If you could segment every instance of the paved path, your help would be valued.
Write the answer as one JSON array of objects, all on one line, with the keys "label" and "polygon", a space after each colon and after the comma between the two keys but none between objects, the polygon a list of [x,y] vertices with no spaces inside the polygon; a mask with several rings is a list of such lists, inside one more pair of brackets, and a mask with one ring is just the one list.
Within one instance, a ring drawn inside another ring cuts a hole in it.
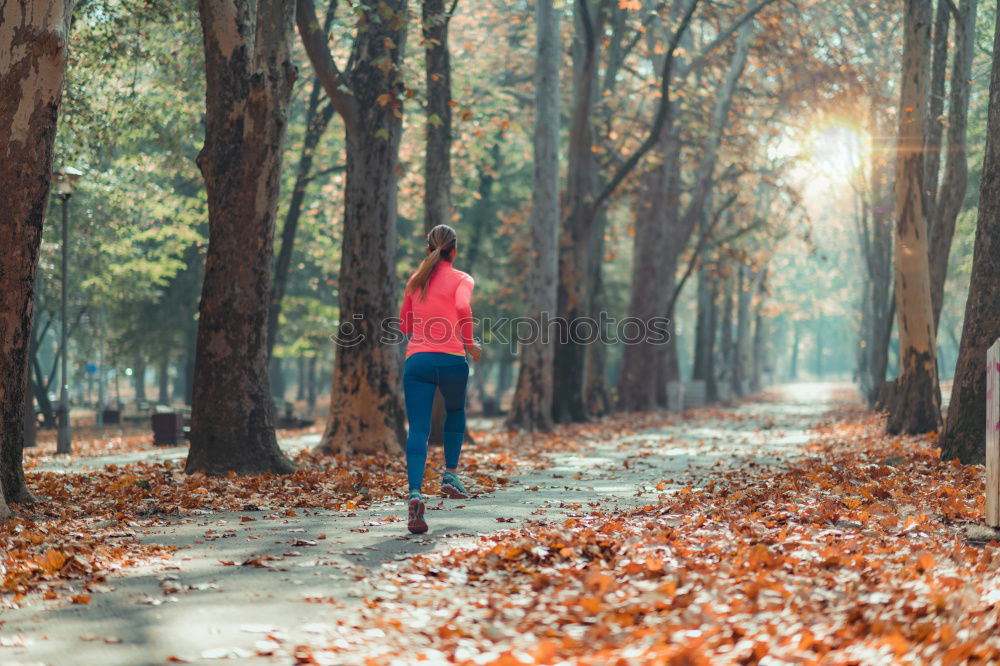
[{"label": "paved path", "polygon": [[[402,501],[352,513],[297,510],[299,516],[287,517],[279,509],[271,513],[209,513],[139,530],[137,536],[144,542],[181,546],[174,559],[133,569],[108,580],[112,590],[95,595],[89,606],[64,606],[33,598],[27,608],[2,612],[0,634],[0,646],[0,664],[134,665],[166,663],[171,655],[200,664],[227,657],[258,663],[289,663],[284,659],[253,656],[269,632],[287,645],[337,640],[336,616],[360,601],[371,574],[384,564],[437,548],[449,547],[532,520],[556,520],[594,509],[656,502],[658,483],[665,480],[667,489],[702,485],[712,474],[753,461],[758,464],[782,464],[812,438],[809,430],[831,405],[835,385],[795,385],[772,391],[770,400],[723,410],[694,410],[674,425],[608,441],[594,441],[581,453],[554,455],[550,467],[513,478],[507,488],[477,499],[429,501],[429,534],[416,537],[406,534]],[[261,566],[238,566],[254,558]],[[90,458],[90,466],[110,462]]]}]

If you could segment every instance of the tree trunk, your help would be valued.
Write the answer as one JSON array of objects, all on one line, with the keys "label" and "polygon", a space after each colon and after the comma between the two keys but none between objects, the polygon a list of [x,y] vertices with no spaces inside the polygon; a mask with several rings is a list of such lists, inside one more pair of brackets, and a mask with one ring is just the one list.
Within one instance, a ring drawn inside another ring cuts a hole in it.
[{"label": "tree trunk", "polygon": [[316,356],[311,356],[308,362],[308,386],[306,400],[311,413],[315,409],[317,397],[317,373],[316,368],[318,360]]},{"label": "tree trunk", "polygon": [[607,414],[611,407],[611,398],[607,378],[607,349],[612,343],[604,328],[605,310],[605,296],[603,274],[603,265],[605,258],[605,233],[607,222],[607,211],[603,207],[597,213],[592,231],[590,267],[588,270],[591,287],[588,308],[600,332],[600,337],[596,343],[587,345],[585,349],[585,365],[586,371],[584,393],[585,405],[589,415],[597,417]]},{"label": "tree trunk", "polygon": [[54,142],[67,58],[68,41],[73,0],[9,0],[0,5],[0,191],[4,192],[4,220],[0,229],[0,318],[0,506],[0,521],[11,515],[7,502],[32,500],[24,479],[21,455],[24,444],[24,394],[31,353],[31,330],[35,281],[41,237],[50,184]]},{"label": "tree trunk", "polygon": [[924,214],[929,231],[933,224],[938,193],[938,184],[940,171],[942,139],[944,126],[943,116],[947,67],[948,43],[951,15],[947,0],[938,0],[934,21],[931,50],[931,66],[926,121],[926,135],[924,139],[924,165],[923,172]]},{"label": "tree trunk", "polygon": [[589,23],[591,17],[582,15],[592,6],[590,0],[579,0],[576,4],[576,35],[573,49],[574,67],[574,97],[569,143],[567,187],[564,208],[568,213],[563,221],[559,248],[557,313],[561,325],[567,329],[567,335],[556,342],[554,361],[554,383],[553,418],[557,423],[587,421],[586,393],[586,345],[593,331],[589,321],[591,287],[590,283],[593,229],[597,212],[592,204],[596,183],[596,166],[593,153],[593,134],[592,119],[598,64],[597,43],[590,31],[600,35],[603,22],[603,3],[596,13],[596,28]]},{"label": "tree trunk", "polygon": [[736,300],[737,304],[737,317],[735,356],[733,379],[733,392],[736,397],[741,397],[749,393],[749,375],[751,364],[750,307],[752,278],[749,269],[744,265],[740,265]]},{"label": "tree trunk", "polygon": [[536,56],[534,157],[534,182],[530,223],[531,243],[529,250],[533,255],[527,280],[526,297],[531,317],[536,323],[538,334],[532,341],[520,347],[520,368],[509,420],[511,426],[530,431],[547,430],[552,427],[554,341],[548,338],[546,327],[557,306],[559,201],[559,81],[560,49],[558,12],[553,8],[553,0],[536,0],[537,51]]},{"label": "tree trunk", "polygon": [[969,294],[966,306],[960,351],[946,423],[940,441],[943,459],[958,459],[965,464],[979,464],[985,461],[986,411],[986,351],[1000,336],[1000,15],[998,15],[995,31],[986,146],[980,191],[980,202]]},{"label": "tree trunk", "polygon": [[[677,257],[689,240],[677,229],[679,184],[679,129],[674,126],[672,110],[665,123],[658,150],[663,162],[642,175],[640,190],[636,197],[634,224],[633,260],[628,315],[642,322],[650,322],[664,315],[672,289],[665,289],[665,282],[673,283],[677,267]],[[617,383],[618,397],[617,409],[625,411],[638,411],[651,409],[656,405],[658,368],[651,360],[657,357],[659,344],[645,335],[637,344],[626,345],[623,349],[622,364]]]},{"label": "tree trunk", "polygon": [[169,369],[169,359],[165,358],[160,361],[158,369],[158,392],[159,390],[158,401],[161,404],[169,404],[171,399],[170,392]]},{"label": "tree trunk", "polygon": [[422,0],[422,26],[425,45],[425,83],[427,91],[427,108],[424,208],[426,232],[441,224],[448,224],[451,219],[451,155],[452,133],[450,52],[448,42],[448,30],[451,17],[445,7],[445,0]]},{"label": "tree trunk", "polygon": [[279,0],[201,0],[199,7],[204,36],[207,90],[205,145],[198,158],[208,194],[209,238],[199,315],[191,425],[191,445],[186,467],[187,473],[288,473],[294,468],[277,446],[269,387],[267,323],[272,273],[273,240],[285,133],[295,71],[289,49],[295,6]]},{"label": "tree trunk", "polygon": [[[668,408],[667,386],[672,382],[680,380],[679,350],[678,342],[673,335],[674,306],[668,306],[667,311],[669,316],[665,319],[666,333],[670,337],[667,343],[660,345],[655,355],[657,369],[655,382],[656,405],[664,409]],[[668,294],[676,294],[676,269],[666,265],[663,287],[664,292]]]},{"label": "tree trunk", "polygon": [[968,158],[966,152],[966,142],[973,59],[974,53],[977,0],[962,0],[959,4],[959,19],[956,27],[954,60],[952,67],[944,178],[933,211],[934,215],[929,234],[931,295],[934,318],[934,329],[937,334],[942,308],[949,256],[957,218],[961,210],[966,194],[968,175]]},{"label": "tree trunk", "polygon": [[[732,277],[726,277],[716,284],[721,285],[723,301],[719,337],[720,343],[718,353],[721,367],[716,366],[718,371],[715,375],[720,383],[726,385],[731,395],[736,371],[736,363],[738,356],[734,339],[734,290]],[[718,394],[716,398],[722,398]]]},{"label": "tree trunk", "polygon": [[707,269],[699,272],[697,312],[695,340],[695,360],[692,379],[704,381],[706,386],[706,400],[715,401],[718,395],[716,380],[716,340],[718,328],[718,307],[716,302],[719,286],[719,277],[710,275]]},{"label": "tree trunk", "polygon": [[896,195],[896,295],[901,367],[898,395],[887,424],[888,433],[922,433],[936,430],[940,423],[940,405],[935,353],[935,340],[922,189],[927,65],[927,48],[930,30],[930,0],[907,0],[905,14],[903,69],[901,90],[895,191]]},{"label": "tree trunk", "polygon": [[296,401],[301,401],[305,399],[307,390],[306,383],[306,358],[300,354],[297,358],[296,378],[297,384],[296,397]]},{"label": "tree trunk", "polygon": [[717,276],[710,282],[709,303],[706,332],[707,338],[706,356],[707,360],[706,373],[706,401],[711,402],[719,399],[718,383],[717,342],[720,323],[718,301],[720,288],[724,288],[725,282]]},{"label": "tree trunk", "polygon": [[717,278],[710,275],[707,269],[699,272],[694,362],[692,378],[706,382],[706,398],[714,400],[717,394],[715,380],[715,343],[717,327],[717,307],[715,301],[717,290]]},{"label": "tree trunk", "polygon": [[767,275],[765,272],[761,277],[758,283],[758,301],[755,308],[754,319],[753,349],[752,360],[752,371],[750,385],[750,390],[755,393],[764,388],[762,382],[763,374],[768,365],[766,357],[766,342],[767,338],[765,329],[764,304],[767,293]]},{"label": "tree trunk", "polygon": [[[339,283],[340,324],[335,358],[328,420],[320,448],[324,451],[363,454],[399,451],[405,438],[405,416],[400,388],[399,355],[397,347],[383,342],[383,324],[397,315],[396,254],[397,172],[402,123],[403,86],[400,69],[406,33],[407,0],[386,0],[374,9],[363,5],[359,15],[362,25],[355,38],[354,52],[360,54],[350,74],[350,93],[343,91],[329,52],[310,51],[310,58],[319,71],[327,68],[323,86],[345,120],[347,157],[342,256]],[[299,0],[299,27],[308,50],[317,48],[317,36],[325,42],[325,36],[310,32],[303,6],[311,7],[312,3]]]},{"label": "tree trunk", "polygon": [[133,383],[136,402],[146,402],[145,384],[146,362],[141,357],[136,359],[133,371]]}]

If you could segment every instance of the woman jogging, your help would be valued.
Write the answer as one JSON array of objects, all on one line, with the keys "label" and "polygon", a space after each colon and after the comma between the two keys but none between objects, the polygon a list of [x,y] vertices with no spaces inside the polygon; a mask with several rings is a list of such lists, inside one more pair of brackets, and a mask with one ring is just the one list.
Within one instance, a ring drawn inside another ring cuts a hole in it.
[{"label": "woman jogging", "polygon": [[465,351],[478,362],[482,348],[472,339],[473,323],[470,303],[474,282],[471,276],[452,267],[457,250],[457,233],[448,225],[438,225],[428,233],[427,256],[408,282],[400,315],[403,333],[412,334],[408,344],[403,382],[409,430],[406,447],[409,492],[408,530],[415,534],[426,532],[428,528],[424,517],[425,507],[422,497],[422,485],[428,450],[428,441],[435,392],[439,389],[444,399],[446,414],[443,430],[445,467],[440,486],[444,495],[454,499],[468,498],[468,494],[457,476],[458,463],[465,434],[465,401],[469,369]]}]

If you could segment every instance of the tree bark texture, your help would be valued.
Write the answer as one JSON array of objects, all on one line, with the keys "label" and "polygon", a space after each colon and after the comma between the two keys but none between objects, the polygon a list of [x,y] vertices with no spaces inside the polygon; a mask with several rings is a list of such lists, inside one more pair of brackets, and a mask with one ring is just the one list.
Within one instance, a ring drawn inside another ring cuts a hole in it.
[{"label": "tree bark texture", "polygon": [[552,428],[554,341],[542,335],[544,324],[555,315],[557,306],[559,205],[559,87],[561,53],[559,34],[559,19],[552,0],[536,0],[537,51],[536,56],[534,156],[534,182],[530,222],[532,259],[526,283],[526,299],[530,309],[530,316],[536,323],[538,334],[534,340],[520,348],[520,367],[509,420],[511,426],[530,431],[547,430]]},{"label": "tree bark texture", "polygon": [[158,402],[161,404],[169,404],[171,399],[170,392],[169,367],[169,358],[163,358],[159,363],[157,369],[158,391]]},{"label": "tree bark texture", "polygon": [[422,0],[422,27],[425,46],[425,83],[427,91],[427,107],[424,208],[426,232],[438,225],[451,223],[451,155],[452,131],[450,54],[448,40],[450,16],[445,0]]},{"label": "tree bark texture", "polygon": [[943,117],[946,83],[948,46],[951,16],[947,1],[941,0],[937,3],[932,34],[929,91],[927,100],[926,133],[924,141],[924,172],[923,181],[924,203],[924,213],[930,230],[934,221],[940,171],[942,140],[945,125]]},{"label": "tree bark texture", "polygon": [[0,192],[4,193],[4,215],[0,230],[0,357],[0,520],[10,517],[8,502],[30,501],[32,497],[25,483],[22,462],[26,378],[29,371],[34,288],[41,237],[51,178],[54,142],[67,58],[73,0],[8,0],[0,5]]},{"label": "tree bark texture", "polygon": [[326,35],[317,29],[312,1],[298,0],[298,22],[306,50],[332,102],[345,121],[347,158],[342,256],[339,283],[340,326],[338,330],[329,415],[321,447],[324,451],[363,454],[399,451],[405,438],[405,414],[402,402],[398,348],[383,341],[383,325],[397,314],[396,258],[397,172],[402,123],[403,78],[400,70],[407,29],[407,0],[387,0],[376,7],[361,6],[358,16],[360,22],[353,49],[358,55],[351,70],[341,76],[326,45]]},{"label": "tree bark texture", "polygon": [[901,88],[896,177],[896,226],[895,241],[897,322],[899,331],[901,368],[898,397],[889,416],[887,431],[891,433],[922,433],[936,430],[940,423],[940,406],[935,351],[935,336],[930,291],[930,280],[923,201],[923,154],[925,126],[925,103],[927,88],[927,51],[930,33],[930,0],[907,0],[905,8],[903,67]]},{"label": "tree bark texture", "polygon": [[986,378],[986,352],[1000,336],[1000,16],[998,16],[994,41],[993,65],[990,89],[987,138],[980,191],[980,200],[972,270],[959,356],[947,418],[940,442],[943,459],[957,459],[966,464],[979,464],[985,461],[985,440],[987,389]]},{"label": "tree bark texture", "polygon": [[750,319],[751,291],[754,279],[749,268],[742,264],[738,270],[738,275],[736,301],[736,334],[735,355],[733,371],[733,396],[742,397],[749,393],[752,346],[750,331]]},{"label": "tree bark texture", "polygon": [[[656,154],[659,163],[641,176],[642,185],[636,198],[635,229],[629,309],[629,316],[647,322],[665,315],[671,290],[665,288],[667,282],[673,283],[676,274],[678,257],[686,245],[691,232],[681,228],[678,210],[680,179],[680,133],[674,123],[675,105],[670,110]],[[657,345],[645,337],[637,344],[625,345],[617,385],[618,398],[617,409],[625,411],[649,410],[655,406],[657,393],[656,384],[659,369],[654,361],[657,355]]]},{"label": "tree bark texture", "polygon": [[716,302],[719,280],[706,269],[699,271],[694,363],[692,379],[704,381],[706,385],[706,399],[715,400],[718,394],[716,382],[715,345],[718,322],[718,308]]},{"label": "tree bark texture", "polygon": [[185,471],[211,474],[288,473],[294,468],[280,451],[275,437],[268,371],[267,321],[271,287],[273,243],[285,135],[292,88],[297,73],[289,51],[294,19],[294,6],[280,0],[201,0],[199,5],[206,59],[206,140],[198,159],[208,193],[209,237],[199,315],[191,423],[191,445]]},{"label": "tree bark texture", "polygon": [[[727,395],[731,398],[736,368],[736,362],[738,357],[734,337],[735,289],[732,276],[723,278],[717,285],[721,286],[723,302],[722,304],[719,337],[718,362],[715,366],[717,370],[715,374],[718,384],[725,385],[728,390]],[[716,397],[724,400],[729,399],[718,392]]]},{"label": "tree bark texture", "polygon": [[[611,397],[607,377],[607,350],[609,345],[602,330],[602,338],[593,344],[585,345],[585,366],[586,370],[584,392],[584,399],[588,415],[592,417],[601,417],[611,410]],[[603,267],[605,255],[605,232],[607,224],[607,209],[602,207],[597,212],[592,232],[589,277],[591,287],[589,309],[600,327],[601,313],[605,311],[605,297]]]},{"label": "tree bark texture", "polygon": [[596,34],[600,34],[604,12],[598,9],[594,27],[584,6],[591,7],[591,0],[577,0],[576,7],[576,35],[574,47],[574,90],[568,153],[568,171],[559,251],[558,316],[568,329],[568,339],[556,341],[554,361],[554,394],[553,417],[557,423],[587,421],[586,395],[586,352],[584,340],[590,331],[584,321],[590,314],[591,275],[592,241],[596,212],[593,202],[596,183],[596,166],[593,154],[593,131],[592,120],[598,64]]},{"label": "tree bark texture", "polygon": [[977,0],[961,0],[955,35],[955,50],[950,84],[947,140],[944,175],[940,192],[936,198],[929,230],[931,297],[934,316],[934,328],[937,333],[940,321],[949,256],[955,229],[956,221],[965,198],[968,179],[967,134],[968,118],[975,40]]},{"label": "tree bark texture", "polygon": [[133,371],[133,383],[136,402],[146,401],[145,385],[146,363],[144,359],[140,357],[135,360]]},{"label": "tree bark texture", "polygon": [[768,361],[766,357],[767,345],[766,319],[764,313],[764,304],[767,294],[767,275],[765,272],[758,281],[758,300],[755,306],[754,321],[752,368],[750,390],[755,393],[763,388],[762,378],[768,366]]}]

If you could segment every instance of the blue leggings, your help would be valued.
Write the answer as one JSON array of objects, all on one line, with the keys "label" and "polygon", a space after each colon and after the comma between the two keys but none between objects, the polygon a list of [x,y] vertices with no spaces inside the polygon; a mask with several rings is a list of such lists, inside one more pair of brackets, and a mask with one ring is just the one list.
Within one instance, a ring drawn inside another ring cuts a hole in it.
[{"label": "blue leggings", "polygon": [[428,450],[428,441],[434,397],[437,390],[441,391],[445,402],[446,414],[443,430],[446,468],[452,469],[457,468],[465,432],[465,404],[469,367],[464,356],[435,352],[420,352],[412,354],[406,361],[403,380],[407,415],[409,426],[406,449],[409,491],[421,491]]}]

